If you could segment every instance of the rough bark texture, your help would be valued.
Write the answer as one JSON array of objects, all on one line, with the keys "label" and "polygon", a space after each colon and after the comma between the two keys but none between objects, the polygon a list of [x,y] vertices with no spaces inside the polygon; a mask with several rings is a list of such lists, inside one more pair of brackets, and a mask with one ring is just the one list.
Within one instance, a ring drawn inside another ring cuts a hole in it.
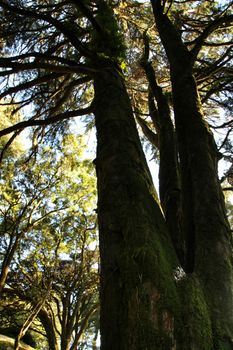
[{"label": "rough bark texture", "polygon": [[[191,56],[182,41],[179,34],[167,16],[163,14],[160,1],[151,0],[156,21],[160,36],[168,57],[170,65],[176,126],[181,167],[182,193],[186,237],[188,244],[188,257],[185,268],[191,273],[195,272],[203,292],[204,299],[207,304],[211,322],[213,344],[209,349],[230,349],[232,345],[233,333],[233,314],[232,310],[233,300],[233,294],[232,290],[233,280],[231,256],[232,256],[230,231],[225,212],[223,197],[217,175],[217,151],[214,140],[204,121],[196,84],[192,72],[192,63]],[[198,345],[194,345],[193,349],[198,349]],[[198,325],[196,327],[198,333]]]},{"label": "rough bark texture", "polygon": [[173,276],[173,268],[178,265],[175,256],[156,197],[151,178],[140,143],[128,96],[120,72],[112,67],[102,69],[102,73],[95,78],[95,111],[97,134],[97,156],[96,163],[98,194],[98,209],[100,240],[101,270],[101,313],[100,317],[101,339],[101,350],[107,350],[172,349],[175,343],[174,334],[174,315],[178,309],[178,301]]}]

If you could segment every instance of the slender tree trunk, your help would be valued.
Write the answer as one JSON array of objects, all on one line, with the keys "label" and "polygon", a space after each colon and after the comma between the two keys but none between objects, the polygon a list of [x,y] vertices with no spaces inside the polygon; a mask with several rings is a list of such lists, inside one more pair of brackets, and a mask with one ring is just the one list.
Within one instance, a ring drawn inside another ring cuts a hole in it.
[{"label": "slender tree trunk", "polygon": [[121,73],[110,66],[102,69],[102,73],[96,76],[94,85],[95,91],[95,111],[97,134],[97,156],[96,163],[98,194],[98,214],[100,238],[101,273],[101,309],[100,313],[101,349],[106,350],[172,349],[175,343],[174,334],[174,315],[177,310],[179,302],[177,298],[173,276],[173,268],[178,265],[165,225],[164,219],[161,213],[150,175],[140,143],[129,100]]},{"label": "slender tree trunk", "polygon": [[[207,304],[212,326],[213,342],[210,349],[230,349],[232,345],[233,333],[233,314],[232,310],[233,300],[232,288],[233,284],[231,240],[229,226],[225,212],[224,201],[217,174],[217,150],[213,137],[204,120],[196,84],[192,72],[192,64],[191,55],[183,43],[179,34],[167,16],[163,14],[160,1],[151,0],[156,21],[160,36],[168,57],[170,65],[177,136],[181,166],[181,170],[184,224],[187,239],[188,251],[186,266],[186,270],[197,275]],[[195,338],[195,329],[193,333]]]},{"label": "slender tree trunk", "polygon": [[45,330],[49,346],[49,350],[59,350],[59,347],[57,339],[55,326],[52,318],[45,309],[41,309],[39,313],[38,312],[38,316]]},{"label": "slender tree trunk", "polygon": [[14,237],[10,239],[9,245],[5,254],[2,265],[1,269],[0,278],[0,294],[3,289],[5,285],[8,274],[10,269],[10,265],[12,261],[14,255],[18,247],[19,242],[22,235],[22,233],[15,238],[15,242],[14,239]]},{"label": "slender tree trunk", "polygon": [[3,289],[5,285],[6,280],[9,272],[9,265],[7,265],[3,264],[0,276],[0,294]]},{"label": "slender tree trunk", "polygon": [[[151,63],[148,61],[149,55],[149,43],[147,38],[144,39],[145,47],[145,56],[141,66],[144,68],[149,84],[149,89],[150,89],[148,98],[150,115],[158,135],[158,145],[160,157],[159,174],[159,190],[161,205],[163,209],[171,238],[181,265],[184,269],[185,261],[185,245],[182,226],[183,224],[183,219],[181,203],[181,194],[180,173],[177,154],[176,136],[170,113],[170,109],[167,98],[163,92],[161,87],[157,84],[155,73]],[[157,105],[157,109],[153,100],[156,99]]]},{"label": "slender tree trunk", "polygon": [[62,329],[61,335],[61,339],[59,340],[61,340],[60,344],[61,342],[60,350],[69,350],[70,348],[71,341],[71,337],[70,332],[71,334],[71,329],[67,329],[69,327],[65,327],[67,328],[65,329]]}]

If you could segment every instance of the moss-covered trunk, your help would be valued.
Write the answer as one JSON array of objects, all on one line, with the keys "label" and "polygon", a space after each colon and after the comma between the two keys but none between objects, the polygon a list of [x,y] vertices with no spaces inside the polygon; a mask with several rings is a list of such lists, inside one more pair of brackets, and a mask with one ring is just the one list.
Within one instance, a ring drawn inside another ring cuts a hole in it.
[{"label": "moss-covered trunk", "polygon": [[[180,35],[166,15],[162,11],[161,2],[151,0],[158,29],[169,60],[171,75],[176,128],[181,168],[182,192],[184,220],[184,226],[188,252],[186,262],[186,270],[190,273],[195,273],[200,283],[211,322],[213,343],[209,349],[230,349],[233,336],[233,314],[232,310],[233,300],[233,280],[231,256],[232,256],[230,231],[225,212],[224,201],[217,174],[217,151],[213,137],[204,121],[196,84],[192,72],[192,63],[191,56],[181,39]],[[197,331],[199,327],[196,323]]]},{"label": "moss-covered trunk", "polygon": [[172,349],[175,343],[174,332],[175,315],[178,308],[178,303],[173,276],[173,269],[177,263],[157,200],[152,182],[139,139],[129,100],[121,73],[110,66],[102,69],[101,74],[97,75],[95,81],[95,113],[97,133],[97,153],[96,166],[98,186],[98,213],[100,240],[101,270],[101,310],[100,321],[102,350]]},{"label": "moss-covered trunk", "polygon": [[212,136],[204,123],[194,79],[191,74],[182,78],[173,73],[173,89],[174,103],[181,164],[182,188],[184,220],[184,226],[186,234],[188,251],[186,269],[190,272],[195,272],[201,281],[212,320],[214,341],[217,345],[215,349],[220,349],[220,343],[223,337],[233,338],[233,314],[232,310],[233,300],[232,287],[233,285],[231,239],[230,229],[226,217],[223,197],[217,175],[217,150]]}]

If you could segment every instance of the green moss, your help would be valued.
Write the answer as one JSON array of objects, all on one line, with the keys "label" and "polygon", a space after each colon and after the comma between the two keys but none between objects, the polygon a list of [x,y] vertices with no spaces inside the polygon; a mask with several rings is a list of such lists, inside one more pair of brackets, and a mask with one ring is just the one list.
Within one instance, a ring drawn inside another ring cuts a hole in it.
[{"label": "green moss", "polygon": [[215,322],[213,329],[213,335],[214,347],[212,347],[216,350],[232,350],[233,348],[233,339],[231,339],[225,335],[226,333],[224,327],[223,328],[222,324],[216,324],[216,320],[214,320]]},{"label": "green moss", "polygon": [[181,299],[183,304],[182,317],[182,327],[179,331],[179,336],[183,345],[182,349],[205,350],[209,350],[213,349],[213,339],[211,323],[208,307],[206,303],[202,289],[200,284],[194,274],[191,276],[187,276],[186,278],[179,282],[179,287]]},{"label": "green moss", "polygon": [[125,309],[128,309],[128,315],[130,319],[130,324],[129,331],[134,330],[134,337],[126,336],[127,339],[132,339],[137,345],[130,343],[127,349],[142,349],[147,348],[151,350],[156,349],[160,350],[167,349],[171,349],[175,341],[175,329],[179,315],[179,300],[173,275],[172,261],[170,260],[171,252],[167,241],[168,252],[164,249],[159,241],[159,237],[153,238],[149,235],[150,229],[144,226],[144,245],[139,236],[134,235],[130,244],[125,245],[131,249],[123,250],[119,262],[122,281],[122,288],[127,288],[126,298],[129,302],[125,305]]},{"label": "green moss", "polygon": [[92,34],[91,49],[97,53],[100,59],[100,60],[104,61],[109,59],[114,62],[117,62],[124,70],[126,65],[125,62],[125,57],[126,47],[124,41],[123,35],[119,30],[117,22],[114,16],[113,10],[104,2],[100,2],[98,12],[95,18],[102,30],[101,32],[94,30]]}]

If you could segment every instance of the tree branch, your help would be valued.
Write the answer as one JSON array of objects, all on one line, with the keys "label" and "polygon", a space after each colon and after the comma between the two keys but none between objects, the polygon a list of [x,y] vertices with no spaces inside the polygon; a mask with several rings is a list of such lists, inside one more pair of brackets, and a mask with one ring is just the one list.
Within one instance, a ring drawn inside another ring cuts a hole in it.
[{"label": "tree branch", "polygon": [[214,42],[208,42],[204,41],[203,44],[203,46],[208,46],[215,47],[224,46],[233,45],[233,41],[229,40],[231,41],[223,42],[218,42],[220,43]]},{"label": "tree branch", "polygon": [[74,117],[80,116],[92,113],[93,109],[91,105],[89,107],[77,110],[61,113],[43,120],[36,120],[30,119],[26,121],[23,121],[9,127],[0,131],[0,137],[8,134],[14,131],[20,130],[27,127],[36,126],[43,126],[52,124],[62,120],[69,119],[69,118]]},{"label": "tree branch", "polygon": [[218,147],[218,151],[219,151],[223,148],[227,141],[229,136],[233,129],[233,127],[231,127],[227,132],[227,133],[220,147]]},{"label": "tree branch", "polygon": [[81,11],[86,18],[90,21],[94,28],[94,29],[100,33],[103,33],[103,30],[94,17],[92,12],[90,11],[88,7],[87,8],[83,2],[84,1],[78,0],[72,0],[71,2]]},{"label": "tree branch", "polygon": [[222,17],[220,17],[211,22],[202,32],[199,36],[200,37],[196,38],[194,47],[190,50],[190,54],[191,52],[193,62],[195,61],[197,56],[209,35],[211,34],[218,28],[222,25],[225,24],[225,28],[227,23],[228,24],[232,23],[233,17],[233,15],[226,15]]},{"label": "tree branch", "polygon": [[67,73],[83,73],[87,74],[93,73],[91,74],[98,72],[98,70],[89,67],[81,64],[79,65],[73,66],[69,66],[55,65],[47,63],[40,63],[35,61],[33,62],[27,63],[11,62],[6,58],[0,58],[0,67],[5,68],[12,68],[12,70],[8,70],[0,72],[0,76],[6,76],[21,71],[38,69],[49,70],[50,72]]},{"label": "tree branch", "polygon": [[220,125],[216,126],[209,124],[210,127],[214,129],[224,128],[230,126],[232,123],[233,125],[233,119],[231,119],[231,120],[224,123]]},{"label": "tree branch", "polygon": [[28,89],[34,86],[39,85],[51,80],[56,79],[62,76],[62,74],[54,73],[50,73],[52,74],[45,75],[41,77],[26,82],[13,87],[8,88],[8,89],[0,94],[0,99],[10,94],[16,93],[20,91]]},{"label": "tree branch", "polygon": [[230,47],[226,49],[226,50],[214,63],[203,60],[196,60],[199,62],[203,65],[209,64],[208,65],[208,67],[202,68],[198,70],[197,69],[195,70],[197,81],[198,79],[198,83],[202,82],[203,80],[206,81],[206,79],[215,73],[220,71],[222,69],[227,68],[228,70],[228,75],[230,72],[231,67],[224,67],[232,58],[231,54],[232,48]]},{"label": "tree branch", "polygon": [[49,54],[49,51],[53,51],[52,50],[52,47],[51,50],[49,50],[46,53],[32,52],[27,53],[15,56],[7,57],[2,58],[7,62],[7,61],[11,63],[13,61],[23,60],[24,59],[33,57],[38,59],[42,59],[56,61],[60,63],[66,64],[72,66],[78,65],[77,64],[77,62],[73,60],[67,59]]},{"label": "tree branch", "polygon": [[[52,73],[47,75],[46,75],[18,85],[13,87],[11,87],[7,90],[0,94],[0,99],[8,95],[19,92],[20,91],[28,89],[37,85],[39,85],[58,78],[64,75],[62,74],[56,73]],[[91,79],[88,77],[83,77],[79,79],[77,79],[70,84],[69,83],[69,87],[71,86],[75,86],[80,85],[84,83],[89,81]]]},{"label": "tree branch", "polygon": [[4,155],[6,151],[10,146],[18,135],[19,135],[22,130],[17,130],[10,138],[3,147],[0,153],[0,165],[1,165]]},{"label": "tree branch", "polygon": [[93,57],[95,54],[88,49],[78,38],[75,34],[74,36],[73,30],[69,29],[65,24],[54,18],[46,14],[15,6],[10,5],[10,4],[3,0],[0,1],[0,6],[5,9],[13,13],[15,13],[28,17],[37,19],[42,20],[50,24],[60,31],[64,36],[68,38],[71,44],[85,56],[89,57]]},{"label": "tree branch", "polygon": [[233,186],[229,187],[225,187],[221,189],[224,191],[233,191]]},{"label": "tree branch", "polygon": [[181,70],[183,71],[185,67],[189,67],[191,63],[190,60],[190,55],[188,50],[186,46],[183,42],[180,33],[167,15],[163,13],[163,9],[162,7],[161,0],[150,0],[152,7],[155,20],[158,31],[169,61],[171,70],[172,72],[174,67],[177,67],[176,74],[179,75]]},{"label": "tree branch", "polygon": [[143,133],[152,145],[157,148],[159,147],[158,142],[158,135],[153,132],[148,125],[148,123],[137,114],[139,113],[135,113],[137,122],[138,122],[143,132]]}]

